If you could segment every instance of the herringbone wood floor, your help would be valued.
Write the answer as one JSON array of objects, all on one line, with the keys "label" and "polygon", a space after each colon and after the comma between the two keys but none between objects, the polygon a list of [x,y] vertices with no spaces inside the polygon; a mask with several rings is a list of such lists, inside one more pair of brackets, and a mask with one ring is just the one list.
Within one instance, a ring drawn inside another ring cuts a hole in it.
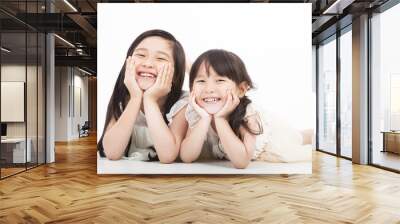
[{"label": "herringbone wood floor", "polygon": [[0,181],[0,223],[178,223],[374,223],[400,223],[400,175],[368,166],[353,165],[351,162],[318,152],[314,152],[313,175],[222,176],[130,176],[126,175],[110,176],[97,176],[96,171],[96,137],[82,138],[83,140],[56,145],[56,163],[40,167],[4,180]]}]

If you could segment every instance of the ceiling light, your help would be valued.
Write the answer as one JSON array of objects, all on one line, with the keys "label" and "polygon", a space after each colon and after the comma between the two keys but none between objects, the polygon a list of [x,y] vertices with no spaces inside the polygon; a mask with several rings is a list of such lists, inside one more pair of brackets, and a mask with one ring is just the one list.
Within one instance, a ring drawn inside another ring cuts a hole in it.
[{"label": "ceiling light", "polygon": [[64,0],[64,1],[73,11],[78,12],[78,10],[69,2],[67,1],[69,0]]},{"label": "ceiling light", "polygon": [[84,73],[90,75],[88,76],[92,76],[92,74],[87,71],[82,69],[78,67],[77,66],[78,70],[79,70]]},{"label": "ceiling light", "polygon": [[56,34],[54,34],[56,37],[68,45],[74,48],[75,48],[75,45],[74,45],[65,39],[60,36]]},{"label": "ceiling light", "polygon": [[7,53],[10,53],[12,51],[4,47],[1,47],[1,51],[3,51]]},{"label": "ceiling light", "polygon": [[322,14],[342,14],[344,9],[354,2],[356,0],[337,0],[325,10],[324,11]]}]

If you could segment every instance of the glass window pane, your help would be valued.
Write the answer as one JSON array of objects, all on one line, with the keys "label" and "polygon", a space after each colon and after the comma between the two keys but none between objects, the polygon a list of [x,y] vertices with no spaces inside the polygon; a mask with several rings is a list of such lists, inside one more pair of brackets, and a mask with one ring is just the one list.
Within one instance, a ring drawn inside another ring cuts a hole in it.
[{"label": "glass window pane", "polygon": [[[0,17],[8,22],[2,23],[0,31],[1,56],[1,83],[2,103],[0,108],[2,115],[2,142],[0,148],[0,177],[3,178],[10,175],[45,162],[45,65],[45,35],[40,33],[31,26],[27,26],[22,22],[10,17],[0,11]],[[29,17],[36,18],[33,14],[45,12],[45,0],[38,1],[0,1],[0,7],[10,12],[19,18],[28,18],[34,23],[36,22]],[[15,118],[6,117],[9,115]],[[3,100],[3,97],[9,100]],[[11,107],[17,107],[17,109]]]},{"label": "glass window pane", "polygon": [[336,153],[336,42],[334,37],[333,40],[325,44],[319,46],[318,51],[318,67],[319,65],[318,74],[318,89],[319,93],[318,97],[319,115],[319,124],[318,137],[319,149],[327,152]]},{"label": "glass window pane", "polygon": [[400,3],[392,8],[380,14],[374,15],[371,20],[372,26],[372,76],[371,80],[372,90],[372,109],[371,113],[372,119],[372,163],[389,168],[400,170],[400,114],[399,107],[400,97],[399,93],[400,87],[399,83],[400,77],[400,65],[399,61],[400,55],[400,34],[398,31],[398,24],[400,20]]},{"label": "glass window pane", "polygon": [[351,30],[340,36],[340,62],[341,66],[340,79],[340,107],[341,115],[340,113],[341,127],[341,155],[351,158],[352,156],[352,34]]},{"label": "glass window pane", "polygon": [[[26,131],[25,108],[26,74],[26,36],[25,32],[15,33],[3,33],[1,35],[1,47],[8,50],[1,50],[1,102],[1,122],[4,130],[2,134],[1,147],[1,161],[2,171],[1,169],[2,178],[25,170],[26,160],[30,158],[29,144],[26,144]],[[28,146],[28,150],[26,150],[26,146]]]}]

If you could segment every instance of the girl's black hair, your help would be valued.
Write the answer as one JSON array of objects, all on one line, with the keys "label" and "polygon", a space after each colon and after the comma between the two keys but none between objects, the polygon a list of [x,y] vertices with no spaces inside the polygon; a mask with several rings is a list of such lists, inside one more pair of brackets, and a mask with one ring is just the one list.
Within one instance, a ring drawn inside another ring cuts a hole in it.
[{"label": "girl's black hair", "polygon": [[[189,78],[189,84],[190,90],[192,90],[193,84],[201,65],[204,63],[208,75],[210,67],[219,75],[228,78],[233,81],[238,85],[244,82],[251,88],[255,88],[250,77],[247,72],[245,65],[241,59],[235,54],[231,52],[225,50],[219,49],[212,49],[201,54],[192,65]],[[239,104],[236,108],[229,116],[228,120],[231,127],[234,132],[238,137],[242,137],[240,134],[239,129],[241,125],[247,130],[251,133],[257,135],[263,132],[261,124],[259,122],[257,130],[250,129],[244,117],[245,117],[247,105],[251,103],[251,101],[247,96],[243,96],[240,100]]]},{"label": "girl's black hair", "polygon": [[[135,39],[127,51],[126,58],[132,55],[135,49],[145,38],[157,36],[162,38],[170,42],[172,46],[173,57],[174,61],[174,70],[172,86],[162,109],[164,121],[167,122],[166,115],[174,104],[180,98],[182,91],[182,86],[184,81],[185,69],[185,54],[183,48],[179,42],[173,35],[165,31],[156,29],[144,32]],[[126,106],[130,98],[129,92],[124,83],[125,73],[125,69],[126,59],[121,69],[108,105],[105,123],[102,135],[97,146],[99,152],[102,157],[105,157],[103,145],[103,137],[108,125],[112,118],[118,120]],[[127,149],[130,147],[131,139],[128,144]],[[126,149],[125,156],[129,152]]]}]

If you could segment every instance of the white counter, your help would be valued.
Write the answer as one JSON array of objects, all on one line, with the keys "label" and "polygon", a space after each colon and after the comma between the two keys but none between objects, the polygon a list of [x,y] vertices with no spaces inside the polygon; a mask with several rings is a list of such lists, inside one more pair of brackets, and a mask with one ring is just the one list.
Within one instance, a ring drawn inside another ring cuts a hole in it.
[{"label": "white counter", "polygon": [[[31,162],[31,155],[32,157],[31,150],[32,142],[30,138],[27,138],[26,143],[27,141],[26,154],[25,153],[25,138],[7,138],[5,139],[1,139],[1,144],[6,145],[12,144],[14,145],[13,150],[13,163],[20,163]],[[27,161],[24,160],[27,159]]]}]

